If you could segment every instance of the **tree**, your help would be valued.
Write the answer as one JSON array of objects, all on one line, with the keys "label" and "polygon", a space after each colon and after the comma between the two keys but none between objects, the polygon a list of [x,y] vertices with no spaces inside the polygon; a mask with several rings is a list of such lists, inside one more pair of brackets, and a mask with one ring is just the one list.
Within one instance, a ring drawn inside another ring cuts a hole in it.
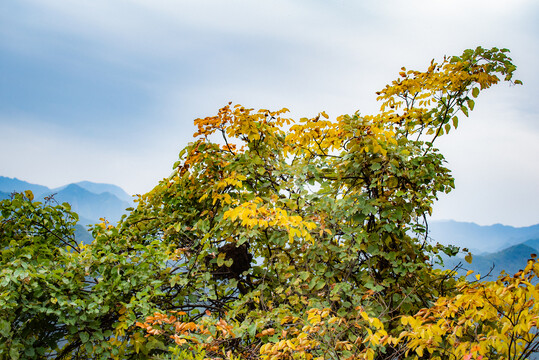
[{"label": "tree", "polygon": [[[435,140],[458,126],[458,112],[467,116],[480,92],[503,79],[510,82],[515,68],[505,49],[475,49],[437,63],[432,61],[426,72],[401,70],[400,78],[380,91],[381,111],[376,115],[344,115],[331,122],[324,112],[311,119],[303,118],[296,122],[284,116],[288,110],[270,111],[227,105],[215,116],[194,120],[198,128],[194,142],[183,149],[171,175],[138,200],[138,206],[116,226],[104,223],[93,227],[94,242],[88,245],[63,245],[70,237],[71,223],[63,221],[65,214],[74,217],[65,206],[52,207],[33,202],[29,193],[1,203],[2,283],[1,313],[26,313],[29,319],[39,319],[54,310],[42,331],[26,334],[13,330],[25,321],[15,317],[3,322],[1,335],[9,339],[0,349],[15,357],[23,353],[23,346],[54,332],[39,354],[24,354],[28,357],[73,358],[144,358],[150,356],[235,358],[253,359],[399,357],[409,348],[398,337],[405,328],[401,320],[433,305],[439,299],[459,292],[452,275],[431,268],[441,252],[454,256],[456,249],[429,242],[426,219],[439,192],[450,192],[454,182],[441,154],[434,146]],[[26,252],[35,252],[35,236],[49,249],[29,272],[15,275],[12,260],[25,256],[13,252],[22,235]],[[25,286],[26,275],[35,288]],[[26,301],[14,300],[21,293]],[[42,236],[56,230],[56,236]]]},{"label": "tree", "polygon": [[[374,357],[366,344],[350,349],[337,344],[355,344],[369,334],[366,327],[345,326],[353,319],[375,319],[397,336],[401,328],[401,315],[414,314],[451,292],[455,285],[449,275],[432,271],[432,260],[441,251],[453,254],[454,249],[429,243],[425,217],[440,192],[449,192],[454,183],[443,157],[434,146],[435,140],[458,126],[458,111],[467,115],[480,91],[500,81],[497,74],[510,81],[515,68],[504,50],[467,50],[459,57],[446,58],[439,64],[432,61],[426,72],[402,70],[401,77],[378,93],[382,103],[380,114],[361,116],[359,113],[330,121],[324,112],[312,119],[305,118],[296,123],[284,117],[288,109],[255,111],[238,105],[223,107],[216,116],[196,120],[198,139],[181,152],[173,174],[145,197],[132,219],[137,221],[143,217],[148,220],[148,229],[161,229],[164,240],[175,244],[188,278],[185,280],[185,295],[197,290],[199,295],[175,308],[182,317],[155,317],[140,326],[157,335],[156,323],[175,325],[178,344],[204,343],[200,336],[205,335],[207,350],[215,356],[229,351],[242,357],[258,357],[257,350],[268,359],[288,358],[293,353],[306,358],[322,356],[325,358],[353,357],[358,352]],[[238,260],[221,250],[232,244],[250,252],[256,261],[240,275],[221,271]],[[328,317],[348,320],[338,321],[340,328],[318,332],[321,330],[311,323],[318,310]],[[204,311],[225,323],[194,328]],[[312,326],[317,335],[331,337],[322,342],[293,325]],[[394,357],[402,351],[402,346],[384,346],[385,356]],[[222,138],[221,143],[211,139],[216,135]],[[178,274],[178,282],[187,276]]]}]

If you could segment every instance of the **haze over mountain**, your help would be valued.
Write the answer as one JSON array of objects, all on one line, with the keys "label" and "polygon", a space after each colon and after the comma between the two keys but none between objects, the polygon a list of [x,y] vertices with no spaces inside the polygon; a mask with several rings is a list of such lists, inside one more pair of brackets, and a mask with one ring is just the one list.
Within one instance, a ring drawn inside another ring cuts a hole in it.
[{"label": "haze over mountain", "polygon": [[42,185],[32,184],[25,181],[20,180],[16,178],[12,178],[0,176],[0,192],[7,193],[8,197],[13,192],[22,192],[26,190],[31,190],[34,194],[36,196],[51,190],[47,187]]},{"label": "haze over mountain", "polygon": [[133,200],[131,196],[124,191],[123,189],[116,185],[111,184],[99,183],[95,183],[87,181],[82,181],[75,183],[70,184],[57,188],[51,190],[54,192],[58,192],[63,190],[69,186],[76,185],[92,193],[96,194],[100,194],[109,193],[114,195],[121,200],[129,202]]},{"label": "haze over mountain", "polygon": [[473,255],[473,260],[471,264],[465,262],[462,252],[459,256],[451,258],[444,256],[444,268],[452,269],[460,264],[459,275],[465,275],[468,269],[474,271],[470,278],[478,274],[484,276],[490,273],[487,279],[494,280],[503,269],[509,274],[513,274],[524,268],[531,254],[539,252],[539,224],[520,228],[498,224],[487,226],[483,226],[473,223],[460,222],[452,221],[430,221],[429,226],[429,235],[432,240],[447,245],[455,245],[461,248],[468,248]]},{"label": "haze over mountain", "polygon": [[0,200],[8,199],[10,198],[10,194],[5,192],[0,191]]},{"label": "haze over mountain", "polygon": [[123,214],[127,213],[126,209],[132,206],[132,199],[126,192],[116,185],[94,183],[86,181],[66,185],[55,189],[51,189],[45,186],[32,184],[22,180],[0,176],[0,197],[9,198],[12,192],[20,192],[26,190],[31,190],[34,194],[34,198],[44,202],[45,197],[53,196],[54,201],[61,203],[66,202],[70,203],[72,210],[79,215],[79,224],[84,225],[94,224],[100,222],[99,218],[103,218],[112,223],[117,222]]},{"label": "haze over mountain", "polygon": [[454,245],[463,248],[468,248],[473,254],[491,253],[516,245],[531,239],[539,238],[539,224],[526,227],[514,227],[500,224],[496,224],[488,226],[482,226],[474,223],[460,222],[450,220],[446,221],[429,221],[429,236],[435,241],[445,245]]},{"label": "haze over mountain", "polygon": [[[109,192],[95,193],[87,190],[76,184],[70,184],[57,191],[51,191],[54,195],[54,199],[60,203],[67,202],[71,205],[73,211],[79,214],[81,223],[85,225],[99,223],[101,217],[112,223],[117,222],[123,214],[127,213],[126,209],[130,207],[132,203],[120,199],[115,195]],[[44,192],[40,197],[46,196]]]},{"label": "haze over mountain", "polygon": [[473,270],[474,274],[470,275],[472,277],[479,273],[483,276],[490,275],[486,278],[491,280],[496,278],[503,269],[508,274],[513,274],[524,268],[527,264],[527,260],[531,258],[531,254],[537,254],[539,251],[539,239],[534,239],[502,250],[494,253],[473,256],[472,264],[469,264],[460,257],[444,258],[444,267],[451,270],[460,264],[461,268],[457,271],[459,275],[465,275],[468,270]]}]

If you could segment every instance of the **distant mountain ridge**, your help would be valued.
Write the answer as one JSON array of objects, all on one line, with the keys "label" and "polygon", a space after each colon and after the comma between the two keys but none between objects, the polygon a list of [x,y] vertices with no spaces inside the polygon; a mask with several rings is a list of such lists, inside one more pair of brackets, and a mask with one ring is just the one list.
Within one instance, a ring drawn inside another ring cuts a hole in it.
[{"label": "distant mountain ridge", "polygon": [[[539,252],[539,248],[530,246],[525,242],[502,250],[497,252],[483,255],[474,255],[472,263],[468,264],[464,259],[458,257],[448,258],[444,258],[444,268],[448,269],[452,269],[460,263],[463,268],[458,271],[459,275],[465,275],[468,270],[473,270],[474,274],[481,274],[483,277],[490,273],[489,279],[495,279],[503,269],[508,274],[514,274],[525,267],[530,256]],[[539,240],[535,240],[538,244]]]},{"label": "distant mountain ridge", "polygon": [[0,192],[6,193],[10,195],[13,192],[21,192],[27,190],[31,190],[35,195],[39,195],[45,192],[51,190],[47,187],[42,185],[32,184],[22,180],[16,178],[12,178],[0,176]]},{"label": "distant mountain ridge", "polygon": [[76,185],[92,193],[98,194],[109,193],[114,195],[120,199],[124,201],[131,202],[133,198],[128,194],[120,187],[112,184],[99,183],[95,183],[87,181],[82,181],[75,183],[69,184],[58,188],[52,189],[53,192],[57,192],[61,191],[71,185]]},{"label": "distant mountain ridge", "polygon": [[53,199],[59,203],[68,202],[71,206],[73,211],[79,215],[79,224],[84,225],[94,224],[100,222],[99,218],[104,218],[111,223],[115,223],[120,219],[122,215],[127,213],[126,209],[132,206],[132,199],[124,190],[117,186],[110,184],[94,183],[87,181],[69,184],[55,189],[51,189],[42,185],[32,184],[22,180],[0,176],[0,197],[9,198],[11,193],[16,192],[21,192],[25,190],[31,190],[34,194],[34,198],[43,201],[46,197],[53,195]]},{"label": "distant mountain ridge", "polygon": [[[99,218],[104,218],[112,223],[117,222],[131,205],[131,203],[120,199],[115,195],[109,192],[97,193],[92,192],[85,189],[76,184],[70,184],[54,194],[54,199],[60,203],[67,202],[71,205],[73,211],[79,214],[81,218],[80,222],[85,225],[92,224],[100,222]],[[43,198],[44,194],[40,196]]]},{"label": "distant mountain ridge", "polygon": [[531,239],[539,238],[539,224],[526,227],[515,227],[498,224],[487,226],[482,226],[474,223],[460,222],[450,220],[446,221],[429,221],[429,236],[436,242],[446,245],[453,245],[467,248],[474,253],[478,254],[495,252],[511,246],[519,244]]},{"label": "distant mountain ridge", "polygon": [[532,253],[539,253],[539,224],[525,227],[515,227],[498,224],[487,226],[483,226],[473,223],[450,221],[429,221],[429,235],[432,240],[447,245],[455,245],[462,248],[467,248],[473,253],[473,260],[471,264],[467,263],[461,255],[453,258],[444,257],[444,268],[451,269],[460,263],[462,267],[459,271],[459,275],[465,275],[468,270],[475,270],[473,276],[477,274],[486,275],[490,272],[490,280],[497,278],[501,271],[505,270],[508,274],[514,274],[526,266],[527,261]]}]

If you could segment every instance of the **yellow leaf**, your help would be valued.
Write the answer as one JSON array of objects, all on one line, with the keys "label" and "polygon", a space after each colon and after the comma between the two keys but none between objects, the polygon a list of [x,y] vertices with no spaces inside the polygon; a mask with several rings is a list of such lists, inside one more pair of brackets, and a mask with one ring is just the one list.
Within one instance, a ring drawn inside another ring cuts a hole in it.
[{"label": "yellow leaf", "polygon": [[34,195],[33,195],[32,191],[28,190],[25,190],[25,194],[27,198],[31,201],[34,199]]}]

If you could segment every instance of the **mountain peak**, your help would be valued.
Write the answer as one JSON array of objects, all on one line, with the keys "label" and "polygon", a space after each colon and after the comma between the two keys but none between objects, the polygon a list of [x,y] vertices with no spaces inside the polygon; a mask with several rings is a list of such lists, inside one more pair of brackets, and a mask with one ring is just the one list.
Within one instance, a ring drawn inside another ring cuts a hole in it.
[{"label": "mountain peak", "polygon": [[469,222],[445,221],[431,221],[429,224],[429,236],[435,241],[447,245],[451,244],[456,246],[469,248],[475,252],[492,252],[501,250],[533,238],[539,238],[539,225],[535,225],[526,227],[515,227],[499,224],[484,226]]},{"label": "mountain peak", "polygon": [[59,188],[51,189],[45,186],[33,184],[15,178],[11,178],[0,176],[0,199],[9,199],[11,193],[29,190],[33,192],[36,199],[41,199],[54,194],[54,200],[60,203],[66,202],[70,204],[73,211],[79,215],[80,223],[84,225],[98,223],[100,218],[105,218],[111,222],[118,221],[122,215],[126,213],[126,209],[132,206],[133,199],[122,189],[118,186],[110,184],[96,183],[88,181],[83,181],[68,184]]},{"label": "mountain peak", "polygon": [[82,181],[70,184],[54,189],[54,191],[61,191],[69,186],[74,185],[93,193],[98,194],[110,193],[118,198],[123,201],[132,202],[132,197],[128,194],[120,187],[116,185],[103,183],[96,183],[88,181]]}]

